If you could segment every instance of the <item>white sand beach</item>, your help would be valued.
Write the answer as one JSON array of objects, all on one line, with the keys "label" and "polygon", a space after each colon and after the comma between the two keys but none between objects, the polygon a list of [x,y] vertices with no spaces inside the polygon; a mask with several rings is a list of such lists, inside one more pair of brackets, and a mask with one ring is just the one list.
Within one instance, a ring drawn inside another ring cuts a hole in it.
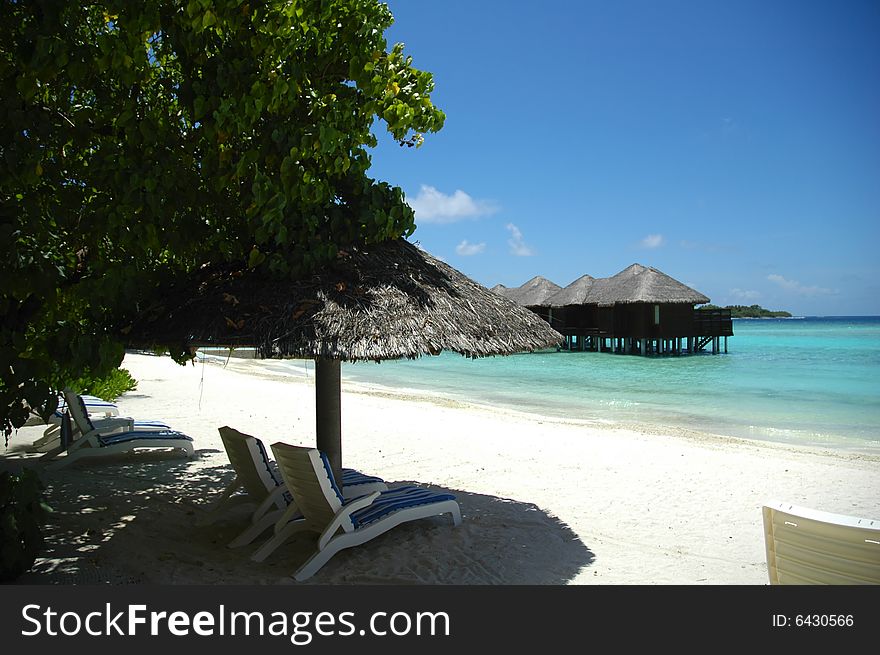
[{"label": "white sand beach", "polygon": [[[359,547],[340,552],[306,584],[708,584],[767,585],[761,510],[763,502],[775,499],[832,512],[880,519],[880,457],[731,439],[709,435],[643,431],[548,418],[352,386],[343,380],[343,459],[345,466],[382,477],[391,484],[414,483],[456,494],[464,522],[454,528],[448,515],[407,523]],[[154,584],[297,584],[289,576],[312,552],[313,540],[300,535],[260,564],[248,558],[262,540],[238,550],[225,547],[247,524],[251,509],[241,506],[213,525],[200,527],[195,522],[234,476],[216,429],[226,424],[270,442],[314,445],[314,381],[312,375],[284,373],[270,362],[239,359],[180,367],[167,357],[128,353],[123,364],[138,381],[138,388],[117,400],[122,415],[163,420],[194,438],[196,454],[192,459],[145,451],[107,459],[86,460],[59,471],[42,473],[53,514],[46,529],[46,548],[32,571],[18,579],[23,584],[141,583]],[[43,434],[41,426],[22,429],[10,438],[5,466],[18,463],[43,469],[26,447]]]}]

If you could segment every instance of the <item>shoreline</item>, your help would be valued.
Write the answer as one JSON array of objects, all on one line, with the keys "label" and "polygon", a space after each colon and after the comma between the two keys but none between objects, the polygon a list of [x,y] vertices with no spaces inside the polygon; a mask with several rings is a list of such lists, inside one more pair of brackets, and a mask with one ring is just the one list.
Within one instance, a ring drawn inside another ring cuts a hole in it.
[{"label": "shoreline", "polygon": [[[503,409],[376,393],[342,382],[343,463],[391,483],[413,483],[456,494],[465,520],[455,529],[444,516],[407,523],[374,540],[336,555],[308,584],[716,584],[767,585],[761,504],[774,500],[865,518],[880,518],[880,458],[678,431],[655,434],[620,426],[586,424]],[[143,419],[161,419],[195,439],[196,456],[190,460],[148,451],[80,464],[45,475],[48,502],[55,510],[46,529],[47,550],[19,584],[291,584],[289,576],[313,549],[307,536],[291,541],[261,564],[248,559],[260,541],[239,550],[225,547],[246,525],[251,509],[245,506],[207,527],[193,525],[234,476],[216,429],[225,424],[271,442],[314,444],[314,379],[273,370],[257,361],[226,366],[205,363],[181,368],[167,357],[128,353],[123,364],[138,381],[138,388],[118,400],[121,414]],[[9,440],[13,461],[39,468],[25,446],[43,432],[39,427],[22,429]]]},{"label": "shoreline", "polygon": [[[629,422],[616,419],[584,418],[562,415],[551,411],[543,412],[536,408],[520,409],[504,404],[494,405],[487,401],[468,400],[452,393],[387,385],[348,379],[343,365],[342,372],[343,392],[397,400],[434,403],[439,406],[481,410],[503,415],[512,415],[527,419],[600,429],[624,430],[659,436],[675,435],[700,440],[715,440],[773,445],[792,448],[796,450],[858,458],[863,457],[880,459],[880,446],[866,444],[861,440],[832,435],[837,441],[830,445],[797,442],[796,438],[784,435],[774,439],[765,433],[779,431],[769,426],[749,426],[763,433],[756,436],[744,436],[691,428],[673,423],[641,422]],[[242,374],[281,380],[308,380],[313,383],[314,369],[303,359],[303,366],[290,364],[291,360],[261,360],[233,357],[229,359],[215,355],[205,358],[207,365],[220,365]],[[272,367],[272,363],[282,366],[284,370]]]}]

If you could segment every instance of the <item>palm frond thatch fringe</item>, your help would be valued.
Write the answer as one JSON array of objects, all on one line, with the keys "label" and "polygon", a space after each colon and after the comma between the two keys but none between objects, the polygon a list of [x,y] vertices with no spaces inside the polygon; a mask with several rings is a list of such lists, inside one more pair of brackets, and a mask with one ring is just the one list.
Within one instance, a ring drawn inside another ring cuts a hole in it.
[{"label": "palm frond thatch fringe", "polygon": [[146,310],[128,333],[129,345],[138,347],[166,345],[255,347],[262,358],[328,358],[347,361],[413,358],[450,349],[472,358],[521,352],[556,346],[563,338],[543,320],[511,301],[486,289],[460,272],[403,239],[355,248],[340,254],[335,265],[307,279],[283,282],[258,269],[206,268],[172,286],[164,293],[162,303]]}]

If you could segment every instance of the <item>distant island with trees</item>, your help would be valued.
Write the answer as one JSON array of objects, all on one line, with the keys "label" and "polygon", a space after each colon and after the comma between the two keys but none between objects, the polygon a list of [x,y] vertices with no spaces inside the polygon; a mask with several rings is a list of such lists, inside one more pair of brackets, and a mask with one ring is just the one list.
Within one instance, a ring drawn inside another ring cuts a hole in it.
[{"label": "distant island with trees", "polygon": [[[739,305],[728,305],[722,309],[727,309],[731,311],[731,318],[789,318],[793,315],[786,311],[772,311],[764,308],[758,305],[745,306]],[[701,310],[716,310],[723,308],[708,304],[697,309]]]}]

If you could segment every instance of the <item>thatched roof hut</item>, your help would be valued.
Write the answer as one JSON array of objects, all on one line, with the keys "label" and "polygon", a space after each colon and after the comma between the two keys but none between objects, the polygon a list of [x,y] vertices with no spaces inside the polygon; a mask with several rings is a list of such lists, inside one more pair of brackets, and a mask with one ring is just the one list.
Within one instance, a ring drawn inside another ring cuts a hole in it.
[{"label": "thatched roof hut", "polygon": [[[729,316],[711,316],[695,311],[694,306],[709,302],[708,297],[654,268],[634,264],[611,277],[598,279],[586,274],[540,302],[540,306],[527,306],[566,336],[566,348],[603,350],[607,338],[612,340],[612,347],[629,351],[640,349],[642,353],[680,351],[683,338],[688,337],[687,347],[691,352],[702,349],[713,338],[713,350],[718,347],[717,338],[733,335]],[[507,290],[508,297],[516,297]]]},{"label": "thatched roof hut", "polygon": [[584,275],[579,278],[547,299],[546,302],[549,306],[556,307],[570,305],[587,304],[591,301],[588,300],[591,291],[596,281],[591,275]]},{"label": "thatched roof hut", "polygon": [[617,304],[645,303],[650,304],[700,304],[709,302],[709,298],[658,270],[635,263],[612,277],[595,279],[588,275],[583,276],[549,298],[546,303],[554,307],[561,307],[573,305],[587,305],[610,306]]},{"label": "thatched roof hut", "polygon": [[129,334],[130,345],[255,346],[261,357],[322,358],[347,361],[412,358],[449,349],[470,357],[508,354],[554,346],[563,338],[538,317],[504,297],[489,291],[452,267],[402,239],[342,252],[333,267],[306,279],[282,283],[267,279],[265,272],[241,268],[207,268],[169,288],[160,303],[144,312]]},{"label": "thatched roof hut", "polygon": [[612,277],[596,281],[589,294],[590,302],[603,306],[634,303],[665,304],[684,304],[695,305],[709,302],[709,298],[658,270],[635,263]]},{"label": "thatched roof hut", "polygon": [[513,288],[508,288],[501,285],[497,285],[491,289],[494,292],[500,294],[508,298],[523,307],[536,307],[546,305],[546,300],[559,291],[562,287],[541,276],[536,276],[519,287]]}]

